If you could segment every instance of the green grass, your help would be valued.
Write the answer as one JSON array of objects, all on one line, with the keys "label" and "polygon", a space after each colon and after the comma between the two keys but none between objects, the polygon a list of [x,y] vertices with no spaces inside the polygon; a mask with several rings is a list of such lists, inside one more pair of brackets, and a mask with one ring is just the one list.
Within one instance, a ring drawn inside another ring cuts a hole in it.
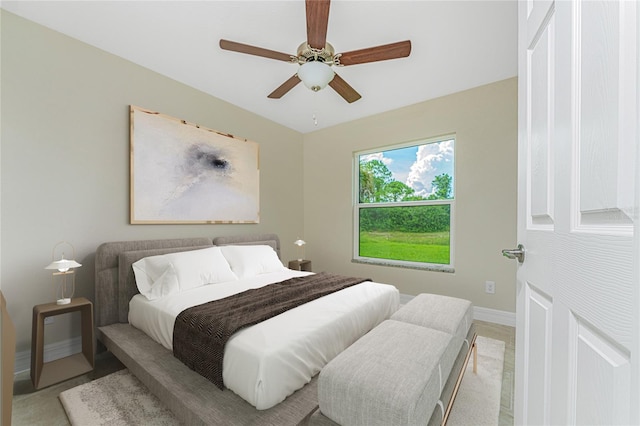
[{"label": "green grass", "polygon": [[439,264],[450,264],[450,239],[449,232],[425,233],[383,232],[360,232],[360,240],[359,255],[363,257],[396,260],[401,260]]}]

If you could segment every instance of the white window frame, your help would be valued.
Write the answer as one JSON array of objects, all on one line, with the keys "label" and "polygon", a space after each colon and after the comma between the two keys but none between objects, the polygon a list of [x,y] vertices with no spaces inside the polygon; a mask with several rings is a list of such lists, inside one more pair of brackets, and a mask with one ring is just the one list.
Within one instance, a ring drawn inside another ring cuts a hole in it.
[{"label": "white window frame", "polygon": [[[352,262],[387,266],[391,266],[454,273],[455,269],[455,224],[456,172],[456,134],[452,134],[443,136],[418,140],[409,142],[353,152],[353,180],[352,184],[353,192],[353,257]],[[360,156],[398,149],[446,141],[454,139],[454,152],[453,185],[452,191],[454,195],[454,199],[438,200],[428,200],[397,202],[373,203],[360,203],[359,193],[360,189],[359,173],[360,169]],[[359,218],[360,209],[365,208],[422,206],[424,205],[450,205],[450,229],[449,233],[450,243],[450,251],[449,264],[440,264],[421,262],[386,259],[365,257],[359,255],[359,237],[360,233]]]}]

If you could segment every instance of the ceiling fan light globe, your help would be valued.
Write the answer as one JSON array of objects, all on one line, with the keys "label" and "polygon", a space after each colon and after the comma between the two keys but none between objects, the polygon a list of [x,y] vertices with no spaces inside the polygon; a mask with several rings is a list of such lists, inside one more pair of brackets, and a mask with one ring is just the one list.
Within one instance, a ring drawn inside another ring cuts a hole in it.
[{"label": "ceiling fan light globe", "polygon": [[300,79],[305,85],[308,88],[316,92],[326,87],[329,82],[333,79],[335,74],[329,65],[318,61],[312,61],[302,64],[300,67],[297,74]]}]

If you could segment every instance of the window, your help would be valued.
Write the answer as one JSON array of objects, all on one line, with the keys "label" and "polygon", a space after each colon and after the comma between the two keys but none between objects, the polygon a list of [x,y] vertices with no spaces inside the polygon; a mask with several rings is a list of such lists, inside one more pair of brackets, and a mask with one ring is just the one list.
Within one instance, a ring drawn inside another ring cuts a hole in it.
[{"label": "window", "polygon": [[354,228],[354,261],[453,272],[453,217],[455,205],[454,135],[441,138],[426,140],[388,147],[383,150],[357,152],[354,156],[354,185],[355,189]]}]

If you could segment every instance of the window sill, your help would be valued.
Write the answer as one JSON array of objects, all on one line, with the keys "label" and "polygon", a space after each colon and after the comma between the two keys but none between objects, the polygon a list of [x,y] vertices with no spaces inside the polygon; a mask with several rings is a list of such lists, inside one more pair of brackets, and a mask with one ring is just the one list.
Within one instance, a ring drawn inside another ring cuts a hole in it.
[{"label": "window sill", "polygon": [[398,263],[391,261],[386,261],[382,259],[352,259],[352,263],[366,264],[371,265],[394,267],[409,269],[425,270],[430,271],[436,272],[451,273],[455,273],[455,268],[450,266],[429,264],[418,264]]}]

